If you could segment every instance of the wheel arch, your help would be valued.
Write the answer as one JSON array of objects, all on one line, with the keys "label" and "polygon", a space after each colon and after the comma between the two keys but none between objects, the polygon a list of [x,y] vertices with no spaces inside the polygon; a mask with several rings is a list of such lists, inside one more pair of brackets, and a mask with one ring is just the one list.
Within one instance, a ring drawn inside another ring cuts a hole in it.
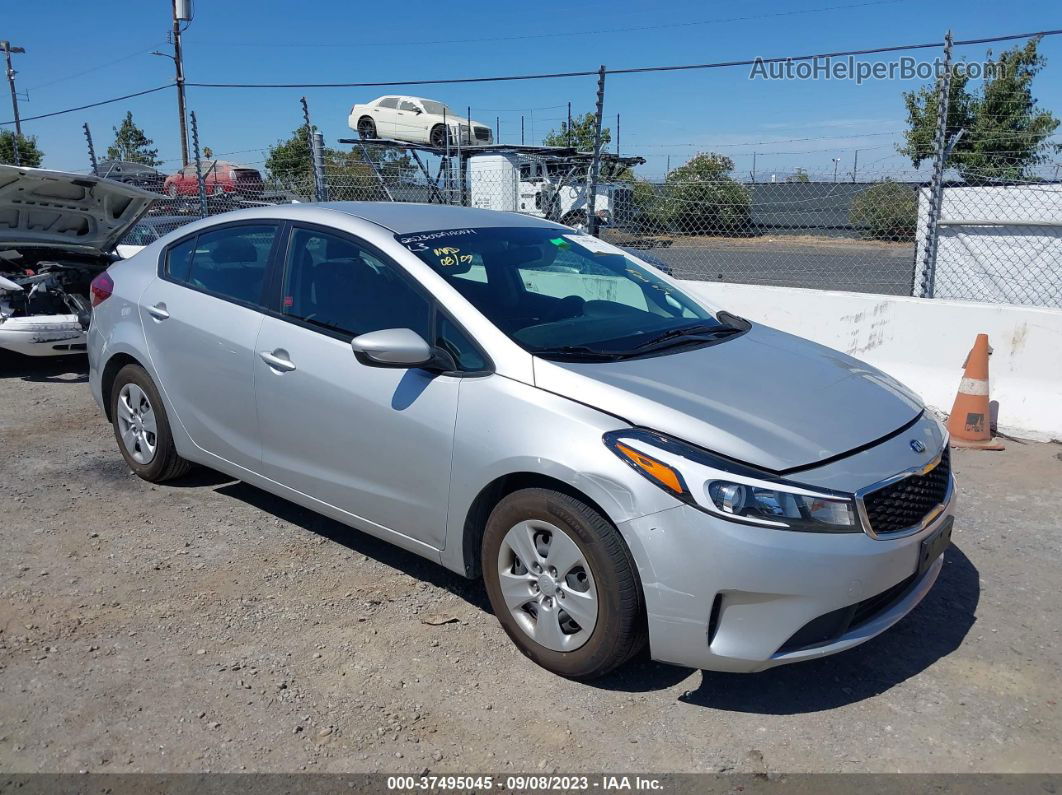
[{"label": "wheel arch", "polygon": [[143,363],[133,356],[124,352],[118,352],[111,356],[107,361],[102,371],[100,385],[105,415],[108,421],[113,421],[111,406],[111,394],[116,377],[122,368],[132,363],[145,369]]},{"label": "wheel arch", "polygon": [[499,476],[482,488],[472,502],[466,514],[462,530],[462,558],[465,576],[474,579],[481,578],[480,550],[486,524],[491,512],[500,500],[512,493],[527,488],[543,488],[565,494],[583,502],[596,511],[609,522],[616,524],[598,501],[569,483],[545,474],[528,471],[521,471]]}]

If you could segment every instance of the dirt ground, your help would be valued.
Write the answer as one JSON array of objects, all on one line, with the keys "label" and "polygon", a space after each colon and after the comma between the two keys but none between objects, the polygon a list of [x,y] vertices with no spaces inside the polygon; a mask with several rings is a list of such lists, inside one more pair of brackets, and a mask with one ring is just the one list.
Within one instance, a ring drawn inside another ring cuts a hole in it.
[{"label": "dirt ground", "polygon": [[638,662],[591,686],[550,676],[518,654],[493,619],[479,584],[252,488],[202,469],[175,484],[157,488],[131,476],[87,390],[83,359],[32,362],[0,358],[0,549],[0,771],[385,771],[389,772],[800,771],[1062,771],[1060,568],[1062,445],[1009,442],[1006,453],[956,452],[954,460],[961,493],[955,541],[936,587],[918,609],[892,630],[848,654],[753,675],[724,675]]}]

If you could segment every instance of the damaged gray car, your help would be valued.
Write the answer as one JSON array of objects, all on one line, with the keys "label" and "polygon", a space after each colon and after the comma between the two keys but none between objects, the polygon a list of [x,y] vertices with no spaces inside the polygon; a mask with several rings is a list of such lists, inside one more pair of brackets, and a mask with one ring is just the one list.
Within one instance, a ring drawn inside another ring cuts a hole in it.
[{"label": "damaged gray car", "polygon": [[0,164],[0,349],[31,356],[48,356],[83,353],[91,307],[90,282],[120,256],[115,252],[119,240],[145,213],[156,196],[136,187],[88,175]]}]

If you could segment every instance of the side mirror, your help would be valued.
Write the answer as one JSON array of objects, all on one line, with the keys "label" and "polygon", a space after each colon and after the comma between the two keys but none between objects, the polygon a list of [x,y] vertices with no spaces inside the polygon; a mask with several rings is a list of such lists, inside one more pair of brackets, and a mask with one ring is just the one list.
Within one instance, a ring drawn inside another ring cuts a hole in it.
[{"label": "side mirror", "polygon": [[414,108],[414,112],[417,116],[423,113],[422,109],[419,108],[419,107],[415,107],[417,108]]},{"label": "side mirror", "polygon": [[366,333],[352,339],[351,347],[359,362],[370,366],[400,368],[424,367],[433,363],[435,358],[432,348],[420,335],[408,328],[393,328]]}]

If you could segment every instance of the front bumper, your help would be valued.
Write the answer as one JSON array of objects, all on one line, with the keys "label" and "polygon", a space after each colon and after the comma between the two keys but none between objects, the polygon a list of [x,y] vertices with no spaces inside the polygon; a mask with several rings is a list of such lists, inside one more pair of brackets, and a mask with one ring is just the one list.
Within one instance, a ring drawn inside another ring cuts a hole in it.
[{"label": "front bumper", "polygon": [[[955,492],[942,513],[920,532],[901,538],[876,540],[863,533],[837,534],[802,533],[747,526],[718,519],[692,507],[680,506],[626,522],[620,527],[636,559],[643,584],[652,657],[659,661],[708,670],[754,672],[783,664],[825,656],[849,649],[884,631],[910,612],[930,590],[942,567],[942,556],[916,577],[921,541],[953,515]],[[872,612],[827,642],[793,646],[792,637],[814,619],[882,595]]]},{"label": "front bumper", "polygon": [[85,333],[76,315],[41,315],[25,317],[9,317],[0,322],[0,348],[29,356],[51,356],[84,353],[86,349]]}]

